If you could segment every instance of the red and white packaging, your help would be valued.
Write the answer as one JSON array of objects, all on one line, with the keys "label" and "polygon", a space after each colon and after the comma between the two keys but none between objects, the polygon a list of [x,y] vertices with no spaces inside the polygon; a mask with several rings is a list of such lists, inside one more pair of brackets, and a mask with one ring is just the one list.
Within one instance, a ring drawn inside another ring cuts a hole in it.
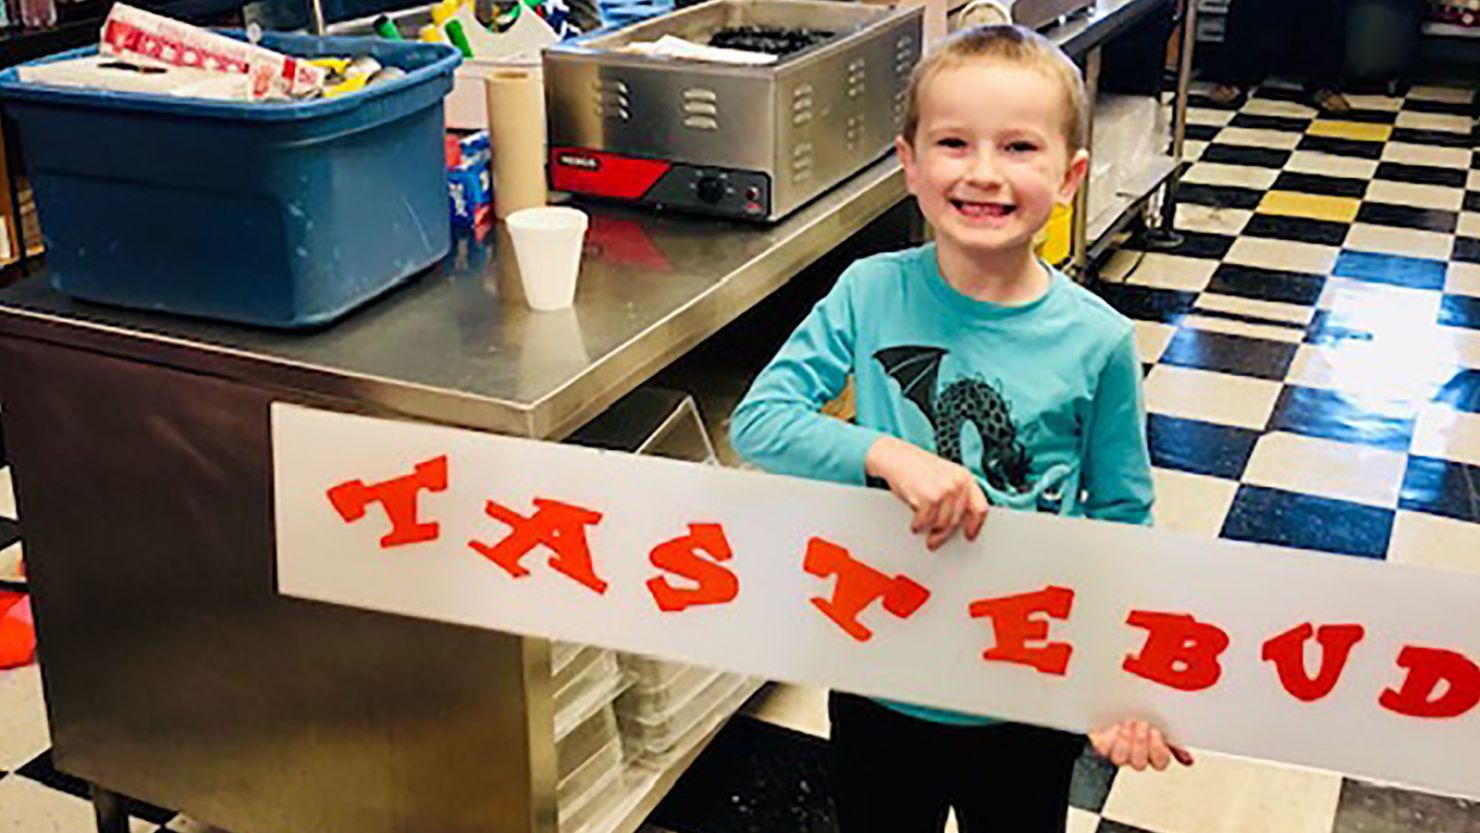
[{"label": "red and white packaging", "polygon": [[298,59],[124,4],[114,5],[102,28],[100,53],[111,56],[138,56],[178,66],[228,73],[246,74],[251,78],[251,93],[254,98],[298,97],[323,87],[327,73],[324,69]]}]

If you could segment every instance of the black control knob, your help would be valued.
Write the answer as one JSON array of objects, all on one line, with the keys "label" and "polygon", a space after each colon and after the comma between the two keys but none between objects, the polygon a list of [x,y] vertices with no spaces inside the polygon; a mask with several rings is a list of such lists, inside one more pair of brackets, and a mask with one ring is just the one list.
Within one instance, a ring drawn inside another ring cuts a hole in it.
[{"label": "black control knob", "polygon": [[705,175],[698,178],[695,184],[695,193],[701,201],[713,205],[719,204],[724,197],[726,192],[725,183],[717,177]]}]

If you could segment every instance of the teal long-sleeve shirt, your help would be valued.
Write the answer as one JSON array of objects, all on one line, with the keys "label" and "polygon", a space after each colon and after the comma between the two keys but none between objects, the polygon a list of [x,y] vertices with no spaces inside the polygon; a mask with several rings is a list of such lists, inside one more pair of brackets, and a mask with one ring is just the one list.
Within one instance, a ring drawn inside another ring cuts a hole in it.
[{"label": "teal long-sleeve shirt", "polygon": [[[865,484],[864,458],[871,444],[882,435],[898,437],[969,468],[993,505],[1136,524],[1150,524],[1153,489],[1133,324],[1100,299],[1052,269],[1048,290],[1032,303],[1012,307],[975,300],[956,291],[939,274],[934,245],[859,260],[844,273],[757,378],[732,417],[731,440],[742,457],[771,472],[846,483]],[[857,414],[853,425],[821,414],[819,409],[842,392],[850,375],[856,382]],[[970,724],[987,720],[889,702],[889,706],[927,719]]]}]

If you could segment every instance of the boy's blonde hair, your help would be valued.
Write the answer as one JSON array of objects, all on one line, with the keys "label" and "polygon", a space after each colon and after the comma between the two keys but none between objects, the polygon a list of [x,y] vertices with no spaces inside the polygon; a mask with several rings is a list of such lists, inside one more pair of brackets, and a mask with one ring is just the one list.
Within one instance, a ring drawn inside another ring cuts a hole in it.
[{"label": "boy's blonde hair", "polygon": [[1079,70],[1070,58],[1053,43],[1036,32],[1018,25],[991,25],[964,30],[951,36],[918,63],[911,76],[902,135],[913,146],[919,120],[920,98],[925,85],[941,70],[959,66],[971,61],[997,61],[1038,71],[1057,84],[1063,93],[1064,109],[1063,133],[1071,154],[1087,147],[1088,107],[1085,86]]}]

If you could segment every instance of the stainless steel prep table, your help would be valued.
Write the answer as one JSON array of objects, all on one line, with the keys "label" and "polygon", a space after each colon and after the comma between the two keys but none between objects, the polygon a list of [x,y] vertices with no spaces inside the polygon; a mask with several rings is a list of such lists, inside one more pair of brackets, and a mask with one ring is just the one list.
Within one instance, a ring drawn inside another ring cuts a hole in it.
[{"label": "stainless steel prep table", "polygon": [[[119,794],[138,797],[242,833],[375,833],[416,829],[452,833],[555,833],[556,828],[549,652],[545,642],[285,599],[275,595],[267,408],[274,399],[419,419],[535,438],[561,439],[900,203],[906,194],[898,163],[880,161],[778,226],[761,228],[591,206],[593,230],[576,308],[564,314],[526,313],[507,257],[485,264],[450,262],[331,328],[306,333],[276,333],[73,303],[35,277],[0,292],[0,380],[44,659],[43,674],[57,767],[97,784],[100,828],[120,830]],[[1051,33],[1072,53],[1082,55],[1166,0],[1102,0],[1098,12]],[[687,763],[685,759],[607,831],[633,831]]]}]

